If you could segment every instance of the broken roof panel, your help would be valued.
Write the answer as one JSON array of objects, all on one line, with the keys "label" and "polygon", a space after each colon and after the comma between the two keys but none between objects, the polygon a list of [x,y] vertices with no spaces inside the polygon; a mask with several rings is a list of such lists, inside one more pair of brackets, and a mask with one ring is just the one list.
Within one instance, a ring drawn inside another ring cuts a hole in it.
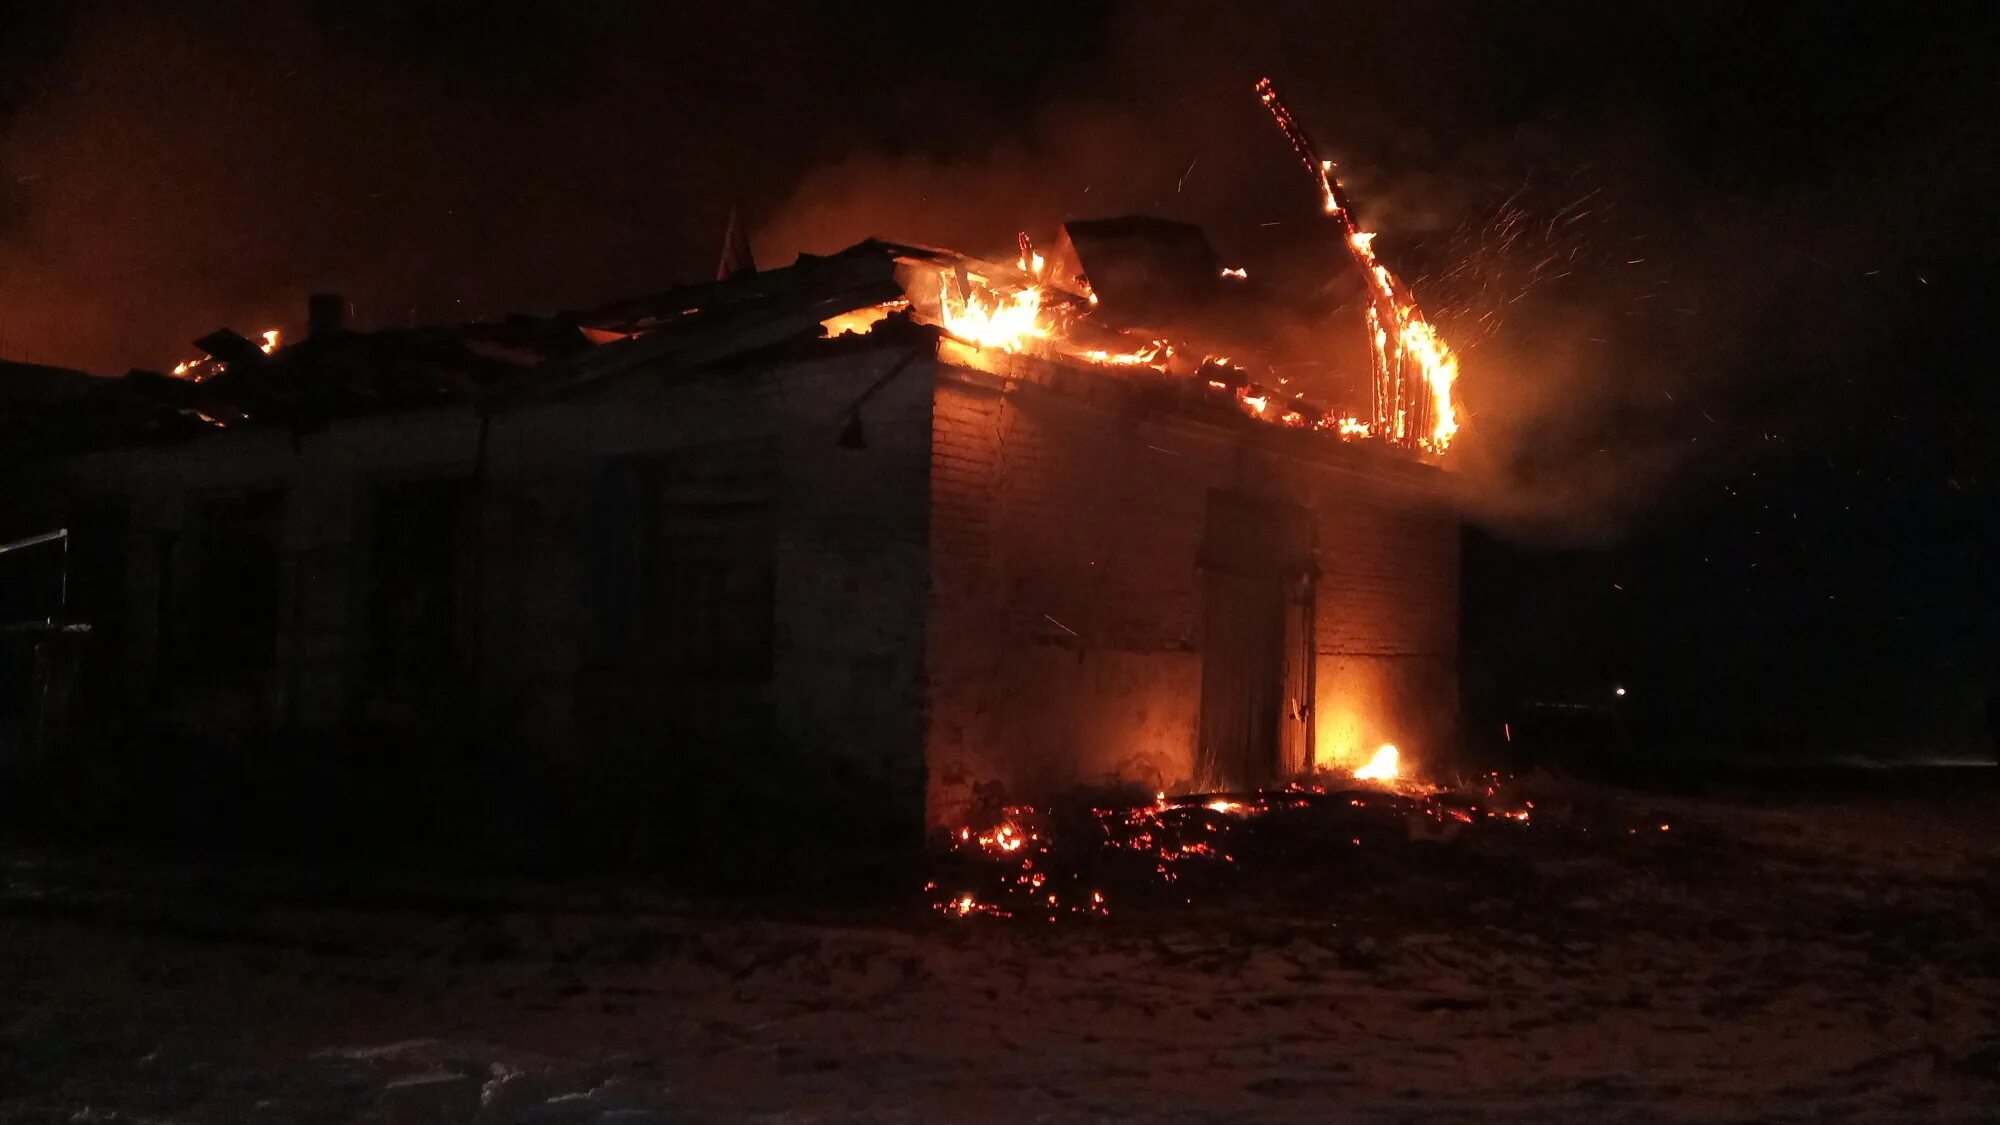
[{"label": "broken roof panel", "polygon": [[[219,329],[199,342],[212,357],[171,376],[139,370],[90,396],[104,421],[75,431],[83,444],[186,433],[191,429],[271,422],[309,431],[333,417],[475,401],[484,408],[573,393],[629,372],[691,373],[795,348],[877,347],[955,337],[951,361],[993,371],[994,356],[1018,353],[1104,381],[1170,382],[1199,395],[1216,393],[1224,406],[1282,425],[1357,436],[1349,420],[1308,402],[1299,373],[1328,356],[1329,324],[1323,294],[1290,295],[1223,274],[1205,234],[1189,224],[1142,217],[1070,222],[1047,263],[989,261],[938,248],[870,240],[829,256],[802,255],[789,267],[734,276],[585,310],[498,319],[442,328],[356,331],[335,327],[269,352],[237,333]],[[974,322],[1003,315],[1023,323],[1000,343]]]}]

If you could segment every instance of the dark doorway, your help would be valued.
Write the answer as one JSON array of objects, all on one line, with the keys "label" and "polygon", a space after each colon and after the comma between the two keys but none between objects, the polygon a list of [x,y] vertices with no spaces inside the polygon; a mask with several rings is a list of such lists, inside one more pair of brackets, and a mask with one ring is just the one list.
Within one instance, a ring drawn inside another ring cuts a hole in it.
[{"label": "dark doorway", "polygon": [[1287,760],[1302,761],[1311,740],[1311,672],[1312,524],[1309,513],[1295,506],[1224,491],[1210,492],[1202,556],[1202,693],[1196,762],[1198,784],[1211,789],[1248,789],[1269,785],[1279,777]]},{"label": "dark doorway", "polygon": [[374,493],[368,612],[367,670],[369,687],[376,700],[417,709],[421,715],[444,708],[464,685],[466,664],[470,652],[474,586],[468,580],[475,543],[473,491],[468,479],[435,479],[386,483]]},{"label": "dark doorway", "polygon": [[209,499],[201,503],[195,518],[198,554],[194,598],[192,659],[180,668],[183,678],[194,683],[234,684],[265,675],[275,660],[279,601],[279,550],[285,493],[274,489]]}]

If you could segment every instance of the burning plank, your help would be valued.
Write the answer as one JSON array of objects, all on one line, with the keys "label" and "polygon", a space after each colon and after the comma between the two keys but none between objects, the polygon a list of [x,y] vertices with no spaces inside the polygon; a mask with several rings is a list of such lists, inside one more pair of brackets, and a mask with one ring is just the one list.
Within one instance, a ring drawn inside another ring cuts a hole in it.
[{"label": "burning plank", "polygon": [[1279,98],[1271,79],[1263,78],[1254,89],[1320,190],[1324,212],[1340,226],[1345,244],[1365,277],[1371,294],[1367,315],[1373,357],[1374,391],[1372,435],[1442,453],[1455,436],[1459,425],[1453,395],[1458,373],[1458,359],[1425,318],[1414,297],[1379,260],[1371,246],[1376,233],[1360,230],[1347,194],[1334,173],[1334,162],[1322,159],[1290,110]]}]

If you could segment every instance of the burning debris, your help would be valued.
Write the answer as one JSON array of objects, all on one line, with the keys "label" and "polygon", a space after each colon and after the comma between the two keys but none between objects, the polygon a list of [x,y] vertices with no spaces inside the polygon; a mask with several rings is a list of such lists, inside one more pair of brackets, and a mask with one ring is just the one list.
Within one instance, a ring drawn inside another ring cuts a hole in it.
[{"label": "burning debris", "polygon": [[[194,382],[200,382],[225,372],[229,363],[225,357],[214,354],[205,354],[197,358],[177,363],[171,373],[173,377]],[[262,354],[267,356],[276,352],[281,345],[282,335],[280,329],[272,328],[259,333],[257,347]]]},{"label": "burning debris", "polygon": [[943,835],[937,876],[926,885],[932,909],[944,916],[1040,919],[1110,915],[1114,903],[1155,908],[1194,904],[1297,861],[1313,868],[1325,867],[1346,849],[1417,840],[1443,841],[1477,825],[1501,822],[1522,827],[1532,821],[1533,801],[1512,801],[1502,795],[1500,775],[1490,775],[1471,790],[1451,790],[1398,777],[1397,748],[1385,745],[1352,776],[1239,793],[1156,794],[1150,803],[1093,804],[1086,809],[1030,806],[1003,807],[987,824],[959,826]]}]

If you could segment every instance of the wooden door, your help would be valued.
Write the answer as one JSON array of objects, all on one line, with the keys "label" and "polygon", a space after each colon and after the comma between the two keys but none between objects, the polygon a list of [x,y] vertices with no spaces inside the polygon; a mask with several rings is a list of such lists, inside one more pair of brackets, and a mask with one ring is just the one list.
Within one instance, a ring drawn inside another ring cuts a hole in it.
[{"label": "wooden door", "polygon": [[1310,725],[1309,660],[1300,660],[1301,645],[1310,645],[1309,617],[1302,617],[1298,606],[1310,595],[1311,525],[1309,514],[1295,506],[1217,490],[1210,493],[1202,558],[1202,691],[1196,760],[1197,784],[1214,791],[1264,787],[1278,780],[1286,760],[1302,761],[1300,745]]}]

